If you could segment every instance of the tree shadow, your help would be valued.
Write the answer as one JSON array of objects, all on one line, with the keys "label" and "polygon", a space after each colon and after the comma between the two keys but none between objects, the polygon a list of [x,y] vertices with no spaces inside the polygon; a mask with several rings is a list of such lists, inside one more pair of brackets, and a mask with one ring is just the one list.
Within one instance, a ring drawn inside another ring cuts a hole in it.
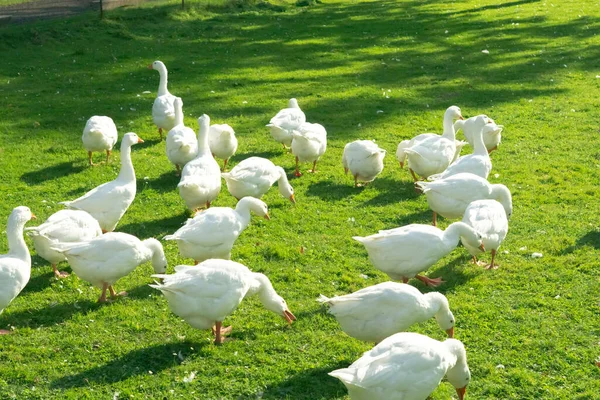
[{"label": "tree shadow", "polygon": [[65,389],[89,386],[95,384],[111,384],[123,381],[131,377],[143,374],[147,374],[150,369],[154,373],[179,365],[180,363],[177,357],[173,356],[173,353],[177,354],[181,352],[187,353],[192,346],[196,350],[195,354],[201,352],[202,348],[208,344],[206,341],[200,342],[183,341],[156,345],[132,351],[107,363],[73,375],[65,376],[56,380],[51,383],[51,387],[56,388]]},{"label": "tree shadow", "polygon": [[507,2],[503,2],[499,4],[482,6],[472,9],[455,12],[448,13],[448,14],[455,15],[474,13],[487,10],[493,10],[523,5],[527,4],[532,3],[540,2],[542,0],[516,0],[518,1]]},{"label": "tree shadow", "polygon": [[595,249],[600,249],[600,231],[593,230],[587,233],[583,236],[577,240],[575,244],[564,249],[559,253],[562,255],[570,254],[582,247],[591,246]]},{"label": "tree shadow", "polygon": [[85,169],[85,167],[81,165],[74,165],[76,162],[65,162],[55,165],[46,167],[36,171],[27,172],[20,176],[20,180],[30,185],[38,185],[48,181],[54,180],[58,178],[78,173]]},{"label": "tree shadow", "polygon": [[47,307],[39,309],[32,309],[16,312],[11,312],[5,313],[0,316],[0,326],[5,326],[9,324],[18,327],[27,327],[33,329],[45,326],[52,326],[70,319],[74,314],[84,314],[97,309],[102,306],[97,303],[87,300],[82,300],[71,303],[66,303],[52,304]]}]

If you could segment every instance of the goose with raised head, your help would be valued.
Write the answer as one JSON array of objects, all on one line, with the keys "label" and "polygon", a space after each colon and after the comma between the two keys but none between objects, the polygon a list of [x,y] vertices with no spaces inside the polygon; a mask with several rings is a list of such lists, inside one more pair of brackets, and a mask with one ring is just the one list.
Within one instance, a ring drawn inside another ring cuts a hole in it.
[{"label": "goose with raised head", "polygon": [[129,274],[139,265],[151,261],[155,273],[166,273],[167,262],[162,245],[158,240],[151,238],[143,241],[132,235],[119,232],[110,232],[84,242],[66,243],[58,243],[51,248],[54,250],[60,252],[66,257],[73,271],[77,276],[102,290],[98,303],[106,302],[107,289],[112,297],[126,296],[126,292],[117,293],[113,286],[119,279]]},{"label": "goose with raised head", "polygon": [[88,151],[89,165],[94,165],[92,158],[92,153],[95,152],[106,151],[106,163],[108,163],[112,150],[118,139],[118,135],[117,128],[114,122],[110,117],[104,116],[92,116],[86,123],[83,131],[82,138],[84,148]]},{"label": "goose with raised head", "polygon": [[346,175],[349,170],[354,178],[355,187],[359,186],[359,181],[368,183],[374,180],[382,171],[384,166],[383,160],[387,151],[380,148],[377,144],[370,140],[357,140],[345,145],[342,158],[342,162]]},{"label": "goose with raised head", "polygon": [[198,142],[196,132],[192,129],[184,125],[184,119],[182,107],[183,103],[181,98],[176,97],[174,102],[175,116],[175,125],[168,133],[166,141],[166,151],[167,157],[171,163],[175,165],[178,174],[185,165],[197,156],[198,148]]},{"label": "goose with raised head", "polygon": [[439,278],[432,279],[418,274],[429,268],[457,247],[461,237],[472,246],[481,248],[484,252],[481,235],[468,225],[462,222],[455,222],[448,226],[445,231],[429,225],[415,224],[408,225],[389,230],[381,230],[376,234],[365,237],[354,236],[353,238],[365,246],[372,264],[378,269],[386,273],[392,280],[401,280],[405,283],[411,278],[416,278],[429,286],[439,286],[443,281]]},{"label": "goose with raised head", "polygon": [[401,158],[402,151],[408,159],[409,170],[415,182],[419,180],[418,175],[425,179],[431,175],[443,172],[453,160],[456,152],[456,145],[455,134],[453,123],[454,119],[462,119],[460,107],[452,106],[445,111],[443,123],[444,130],[442,135],[432,134],[427,134],[419,135],[404,145],[401,149],[397,149],[397,158]]},{"label": "goose with raised head", "polygon": [[253,197],[244,197],[238,203],[235,209],[227,207],[214,207],[200,213],[193,218],[187,220],[186,224],[173,234],[165,236],[165,240],[174,240],[178,245],[181,256],[185,258],[192,258],[198,263],[211,258],[230,259],[231,251],[234,243],[242,232],[250,223],[252,212],[269,220],[267,204]]},{"label": "goose with raised head", "polygon": [[142,139],[138,137],[135,133],[130,132],[124,135],[121,144],[121,168],[118,177],[114,180],[103,184],[91,190],[76,200],[59,202],[68,208],[82,210],[87,212],[98,221],[103,232],[112,232],[115,228],[119,221],[133,201],[136,194],[136,179],[131,157],[131,147],[138,143],[143,143]]},{"label": "goose with raised head", "polygon": [[270,189],[274,182],[278,182],[278,187],[280,194],[295,204],[294,191],[288,180],[286,173],[283,169],[267,159],[259,157],[250,157],[237,164],[230,172],[220,174],[225,179],[229,193],[236,198],[240,199],[246,196],[251,196],[259,199]]},{"label": "goose with raised head", "polygon": [[474,126],[480,130],[475,134],[474,149],[474,153],[460,157],[455,161],[443,172],[439,174],[431,175],[428,179],[433,180],[443,179],[456,174],[464,172],[468,172],[479,176],[485,179],[487,179],[492,167],[491,160],[482,138],[484,127],[490,122],[485,115],[480,115],[475,119]]},{"label": "goose with raised head", "polygon": [[[489,153],[496,150],[501,141],[501,134],[504,126],[496,124],[494,120],[486,116],[485,116],[489,121],[485,126],[483,130],[483,141],[488,152]],[[459,120],[454,123],[455,132],[462,130],[465,137],[469,144],[474,148],[475,144],[476,134],[478,133],[478,129],[475,125],[475,120],[477,116],[463,120]]]},{"label": "goose with raised head", "polygon": [[[36,218],[29,208],[24,206],[20,206],[13,209],[8,219],[6,230],[9,250],[7,254],[0,255],[0,313],[16,298],[29,281],[31,272],[31,260],[30,253],[23,236],[23,230],[26,223],[30,220]],[[4,330],[0,330],[0,335],[10,333],[10,331]]]},{"label": "goose with raised head", "polygon": [[456,390],[459,400],[464,400],[466,389],[471,377],[464,345],[456,339],[447,339],[441,342],[417,333],[401,332],[387,338],[370,350],[364,353],[361,358],[348,367],[330,372],[329,375],[341,380],[347,388],[351,400],[425,400],[438,387],[445,375],[449,382]]},{"label": "goose with raised head", "polygon": [[162,130],[169,131],[175,126],[175,113],[174,102],[176,97],[170,93],[167,87],[168,81],[168,72],[164,63],[158,60],[147,66],[149,68],[159,72],[160,78],[157,96],[153,104],[152,111],[153,122],[158,127],[161,141],[162,140]]},{"label": "goose with raised head", "polygon": [[[508,233],[508,220],[505,209],[498,201],[486,199],[471,202],[465,211],[462,222],[471,226],[481,234],[483,243],[486,249],[491,252],[491,260],[490,264],[486,265],[486,269],[494,269],[498,267],[495,263],[495,259],[497,251]],[[479,265],[476,257],[481,254],[481,250],[463,242],[465,247],[473,257],[473,262]]]},{"label": "goose with raised head", "polygon": [[226,171],[226,168],[229,158],[233,156],[237,150],[238,145],[238,141],[235,135],[235,132],[232,127],[227,124],[214,124],[210,126],[209,135],[209,145],[211,152],[215,158],[219,158],[224,160],[223,171]]},{"label": "goose with raised head", "polygon": [[232,327],[223,328],[222,323],[225,318],[233,313],[245,297],[256,295],[265,308],[281,316],[291,325],[296,318],[289,309],[284,299],[276,293],[268,277],[263,274],[250,271],[246,266],[233,261],[217,259],[209,259],[196,266],[179,265],[175,267],[175,273],[170,275],[159,274],[152,277],[163,279],[162,283],[151,284],[150,286],[161,291],[167,299],[171,311],[196,329],[212,329],[216,344],[221,344],[225,340],[223,336],[231,332]]},{"label": "goose with raised head", "polygon": [[38,255],[51,263],[54,274],[57,278],[63,278],[69,275],[67,272],[57,270],[57,264],[67,259],[63,254],[51,249],[58,243],[68,243],[86,241],[94,238],[102,234],[101,228],[97,220],[93,218],[90,214],[82,210],[70,210],[61,210],[53,214],[41,225],[34,227],[24,228],[33,241],[34,247]]},{"label": "goose with raised head", "polygon": [[291,150],[295,157],[296,163],[295,176],[299,177],[301,174],[299,170],[299,162],[313,162],[313,168],[308,172],[315,173],[316,171],[316,164],[320,157],[325,153],[327,144],[327,133],[324,127],[317,123],[312,123],[304,122],[297,131],[292,132],[292,137]]},{"label": "goose with raised head", "polygon": [[292,140],[292,132],[299,129],[301,125],[307,121],[304,113],[299,107],[297,99],[291,98],[288,103],[288,107],[279,111],[270,121],[270,123],[266,125],[270,130],[271,135],[275,140],[283,145],[284,149],[291,146]]},{"label": "goose with raised head", "polygon": [[392,282],[385,282],[356,291],[350,294],[328,298],[322,295],[317,300],[329,306],[328,312],[336,318],[345,333],[359,340],[378,343],[387,337],[406,330],[416,323],[422,322],[434,317],[439,325],[451,338],[454,334],[455,318],[450,310],[448,300],[443,294],[436,292],[423,294],[413,286],[402,283]]},{"label": "goose with raised head", "polygon": [[430,182],[418,182],[417,186],[426,196],[428,204],[433,212],[433,221],[434,227],[437,223],[437,213],[448,219],[457,219],[463,217],[465,211],[469,204],[475,200],[490,199],[494,199],[501,203],[505,210],[508,219],[512,213],[512,197],[510,191],[505,185],[499,184],[491,184],[485,179],[471,173],[460,173],[446,178]]},{"label": "goose with raised head", "polygon": [[178,185],[179,193],[185,202],[188,208],[195,211],[203,207],[209,208],[212,202],[219,194],[221,187],[221,173],[219,165],[212,155],[209,146],[208,135],[210,124],[210,119],[208,115],[204,114],[198,120],[199,129],[197,138],[198,146],[198,152],[195,158],[187,163],[182,171],[180,181]]}]

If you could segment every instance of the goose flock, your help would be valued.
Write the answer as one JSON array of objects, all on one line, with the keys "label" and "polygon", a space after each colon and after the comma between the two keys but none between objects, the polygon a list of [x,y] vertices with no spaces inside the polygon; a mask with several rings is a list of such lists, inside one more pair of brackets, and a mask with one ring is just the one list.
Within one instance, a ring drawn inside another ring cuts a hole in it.
[{"label": "goose flock", "polygon": [[[29,282],[32,258],[23,237],[24,230],[32,237],[36,253],[50,263],[58,279],[69,275],[56,269],[59,263],[66,260],[75,275],[101,289],[98,303],[127,294],[115,291],[114,284],[141,264],[151,261],[156,281],[150,286],[163,293],[172,312],[197,329],[211,329],[217,344],[222,344],[232,328],[223,326],[224,319],[233,313],[245,297],[256,294],[265,308],[279,315],[290,324],[297,319],[268,277],[230,259],[236,240],[250,223],[252,214],[269,219],[268,206],[260,199],[276,181],[281,195],[295,203],[294,191],[283,168],[262,157],[248,157],[226,173],[227,161],[236,152],[238,144],[233,128],[228,125],[210,125],[209,115],[198,117],[198,134],[183,124],[183,100],[171,94],[167,87],[168,69],[160,60],[148,65],[160,75],[158,94],[152,108],[152,117],[161,137],[166,131],[166,155],[181,177],[177,187],[184,204],[195,214],[180,229],[163,239],[176,241],[181,257],[193,260],[195,265],[177,265],[172,274],[167,274],[167,260],[161,242],[153,238],[140,239],[132,235],[113,231],[136,197],[136,179],[130,148],[144,141],[132,132],[126,133],[121,140],[121,168],[117,178],[94,188],[78,199],[60,202],[67,208],[53,214],[40,226],[24,228],[27,222],[36,218],[28,207],[15,207],[8,219],[7,231],[9,252],[0,256],[0,313],[4,310]],[[406,283],[413,277],[432,287],[443,284],[442,277],[430,278],[422,274],[462,243],[479,266],[481,253],[491,250],[491,261],[486,268],[498,268],[497,252],[508,231],[508,221],[512,213],[512,196],[507,186],[487,182],[492,166],[489,153],[498,148],[503,127],[484,114],[464,120],[459,107],[450,105],[443,116],[443,134],[425,133],[399,143],[395,153],[401,168],[407,164],[417,192],[422,193],[433,212],[433,225],[413,224],[380,231],[369,236],[352,238],[365,247],[370,262],[393,280],[364,288],[354,293],[328,298],[322,294],[318,299],[338,321],[342,330],[351,337],[377,344],[350,366],[328,373],[344,383],[352,399],[426,399],[445,377],[455,388],[460,399],[464,398],[470,378],[465,346],[453,336],[456,322],[447,298],[439,292],[423,293]],[[327,147],[327,132],[322,124],[308,122],[296,99],[292,100],[266,124],[273,138],[291,152],[295,160],[295,176],[301,176],[300,163],[312,163],[312,173]],[[352,175],[355,186],[366,185],[381,174],[386,151],[370,140],[356,140],[344,146],[342,161],[344,170]],[[110,117],[93,115],[86,124],[81,138],[92,166],[92,152],[106,152],[106,163],[117,140],[117,128]],[[433,317],[450,338],[442,342],[404,330]],[[228,191],[238,200],[237,207],[210,207],[221,191],[221,177],[225,180]],[[456,130],[461,130],[474,151],[471,155],[459,156],[465,142],[456,139]],[[443,231],[437,227],[437,214],[456,220]],[[223,159],[222,169],[215,158]]]}]

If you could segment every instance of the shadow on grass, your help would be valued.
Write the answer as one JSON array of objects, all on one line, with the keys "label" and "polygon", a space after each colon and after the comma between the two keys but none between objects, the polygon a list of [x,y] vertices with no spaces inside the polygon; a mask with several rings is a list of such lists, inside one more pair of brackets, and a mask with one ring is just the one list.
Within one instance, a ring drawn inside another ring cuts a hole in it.
[{"label": "shadow on grass", "polygon": [[[427,292],[436,291],[444,294],[451,290],[453,290],[457,287],[466,284],[471,279],[478,275],[478,273],[472,273],[465,269],[468,265],[471,256],[462,254],[457,257],[442,267],[438,268],[431,272],[425,270],[424,274],[431,278],[441,277],[444,282],[438,287],[434,288],[425,286],[424,284],[416,280],[411,280],[410,283],[419,288],[423,292]],[[458,251],[464,251],[464,249],[458,248]]]},{"label": "shadow on grass", "polygon": [[47,181],[54,180],[58,178],[78,173],[85,169],[85,167],[81,165],[74,165],[76,162],[64,162],[59,164],[43,168],[39,170],[27,172],[21,175],[20,180],[28,184],[33,185],[41,184]]},{"label": "shadow on grass", "polygon": [[424,210],[420,211],[411,214],[399,215],[395,221],[397,227],[399,227],[411,224],[417,224],[432,225],[432,212],[429,208]]},{"label": "shadow on grass", "polygon": [[149,220],[118,226],[118,231],[131,234],[143,239],[152,237],[161,240],[163,236],[173,233],[181,227],[189,217],[185,211],[179,214],[155,220]]},{"label": "shadow on grass", "polygon": [[253,157],[259,157],[269,159],[279,156],[283,153],[283,151],[279,152],[278,151],[268,150],[269,151],[255,152],[251,152],[236,154],[229,159],[228,166],[228,172],[233,168],[229,166],[230,163],[234,163],[236,164],[248,158]]},{"label": "shadow on grass", "polygon": [[315,183],[311,183],[306,190],[306,196],[318,197],[325,201],[333,202],[336,201],[340,201],[347,197],[361,193],[365,188],[363,187],[355,188],[351,181],[347,184],[343,184],[327,181],[320,181]]},{"label": "shadow on grass", "polygon": [[172,355],[180,352],[188,353],[191,346],[196,349],[195,354],[201,352],[202,348],[208,344],[207,342],[200,342],[182,341],[184,342],[169,343],[158,345],[132,351],[107,363],[73,375],[65,376],[52,382],[51,387],[65,389],[77,387],[86,387],[92,384],[110,384],[120,382],[137,375],[148,374],[149,369],[155,373],[179,365],[178,358]]},{"label": "shadow on grass", "polygon": [[178,176],[175,169],[164,173],[158,177],[147,181],[140,182],[142,185],[146,183],[149,185],[142,188],[144,189],[152,189],[162,193],[167,192],[178,191],[177,186],[180,180],[180,176]]},{"label": "shadow on grass", "polygon": [[76,314],[83,314],[101,307],[98,303],[87,300],[83,300],[71,303],[64,303],[52,305],[40,309],[28,310],[12,313],[7,313],[0,316],[0,326],[6,326],[9,324],[19,328],[26,327],[33,329],[45,326],[52,326],[63,322],[69,319]]},{"label": "shadow on grass", "polygon": [[587,246],[591,246],[595,249],[600,249],[600,231],[593,230],[587,233],[583,236],[577,240],[575,244],[564,249],[559,253],[562,255],[570,254],[574,252],[579,248]]}]

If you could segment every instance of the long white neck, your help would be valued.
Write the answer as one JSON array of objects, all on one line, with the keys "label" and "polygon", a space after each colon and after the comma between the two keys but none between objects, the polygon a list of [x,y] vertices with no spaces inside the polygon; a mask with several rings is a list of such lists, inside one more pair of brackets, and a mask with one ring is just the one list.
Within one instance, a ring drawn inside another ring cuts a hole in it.
[{"label": "long white neck", "polygon": [[480,156],[487,156],[489,159],[489,155],[486,147],[483,140],[483,131],[485,126],[484,126],[475,134],[473,139],[474,139],[473,147],[474,149],[473,154]]},{"label": "long white neck", "polygon": [[120,180],[128,182],[135,181],[136,179],[134,170],[131,158],[131,145],[127,143],[123,140],[120,151],[121,151],[121,168],[117,180]]},{"label": "long white neck", "polygon": [[250,222],[251,218],[251,212],[249,203],[248,198],[242,198],[237,204],[235,210],[238,215],[239,215],[239,219],[242,224],[242,230],[246,229]]},{"label": "long white neck", "polygon": [[165,94],[170,94],[167,88],[168,78],[168,72],[166,68],[167,67],[165,67],[158,69],[158,70],[160,77],[159,85],[158,90],[158,96],[167,95]]},{"label": "long white neck", "polygon": [[423,295],[427,302],[428,306],[426,310],[427,318],[430,318],[437,314],[440,310],[448,308],[448,302],[444,295],[438,292],[431,292]]},{"label": "long white neck", "polygon": [[289,181],[286,174],[284,169],[280,167],[277,167],[280,175],[279,179],[277,180],[278,184],[278,188],[281,194],[285,197],[287,197],[291,195],[287,193],[287,188],[290,186]]},{"label": "long white neck", "polygon": [[12,257],[17,258],[31,264],[31,260],[29,251],[26,245],[23,235],[23,231],[26,221],[19,221],[15,218],[9,218],[7,225],[7,234],[9,250],[8,254]]},{"label": "long white neck", "polygon": [[453,125],[455,132],[461,129],[463,129],[465,122],[465,120],[462,120],[458,119],[460,120],[455,121]]},{"label": "long white neck", "polygon": [[197,138],[198,142],[198,157],[206,155],[211,153],[209,145],[208,135],[210,127],[210,122],[206,120],[202,120],[200,124]]},{"label": "long white neck", "polygon": [[271,299],[273,295],[277,295],[270,281],[264,274],[258,273],[251,273],[254,279],[250,288],[247,293],[247,296],[258,295],[260,300],[262,304],[268,303],[269,299]]},{"label": "long white neck", "polygon": [[460,236],[464,236],[466,232],[471,232],[472,228],[466,224],[462,222],[454,222],[446,228],[447,229],[443,232],[442,239],[443,243],[446,245],[448,252],[452,251],[459,244]]},{"label": "long white neck", "polygon": [[183,125],[184,116],[183,115],[182,106],[180,103],[176,103],[175,110],[175,116],[174,120],[175,126]]},{"label": "long white neck", "polygon": [[444,115],[443,126],[443,132],[442,137],[443,137],[452,141],[453,143],[455,140],[455,131],[453,121],[453,114],[448,112],[447,111]]}]

